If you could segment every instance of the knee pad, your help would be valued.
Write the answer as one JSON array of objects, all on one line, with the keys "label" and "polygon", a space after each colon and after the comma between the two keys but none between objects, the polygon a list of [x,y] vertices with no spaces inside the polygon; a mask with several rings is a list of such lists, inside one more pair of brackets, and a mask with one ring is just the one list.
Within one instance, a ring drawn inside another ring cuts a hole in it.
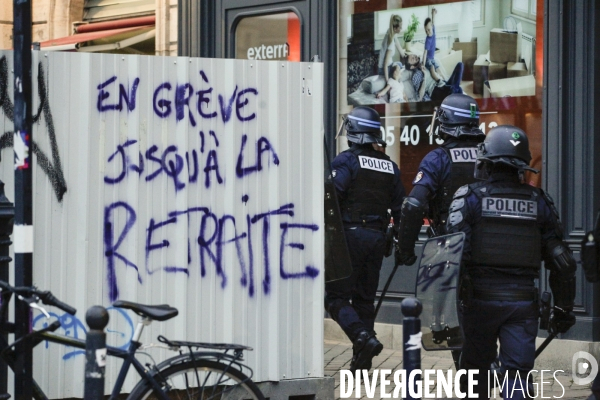
[{"label": "knee pad", "polygon": [[325,301],[325,308],[332,318],[332,319],[337,320],[337,317],[341,309],[346,306],[350,306],[350,302],[346,300],[338,299],[330,301],[329,302],[326,298]]}]

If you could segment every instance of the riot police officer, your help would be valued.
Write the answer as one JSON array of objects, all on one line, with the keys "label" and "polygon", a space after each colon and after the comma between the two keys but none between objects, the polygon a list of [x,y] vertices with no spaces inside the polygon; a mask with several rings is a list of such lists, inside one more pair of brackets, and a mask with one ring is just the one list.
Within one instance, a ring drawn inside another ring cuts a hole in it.
[{"label": "riot police officer", "polygon": [[[430,222],[428,233],[431,237],[445,234],[448,209],[454,193],[459,187],[476,181],[473,175],[478,144],[486,137],[479,127],[479,109],[475,100],[466,94],[453,94],[446,97],[434,114],[430,131],[435,132],[444,141],[441,146],[427,154],[420,163],[418,172],[412,182],[414,186],[408,197],[403,202],[398,235],[398,245],[395,255],[397,264],[413,265],[416,260],[414,249],[425,215]],[[452,355],[457,367],[460,355],[460,350],[453,350]],[[444,332],[440,325],[440,332]],[[436,327],[432,327],[435,333]]]},{"label": "riot police officer", "polygon": [[332,162],[332,177],[336,190],[344,227],[344,231],[352,262],[352,274],[348,278],[326,283],[325,308],[353,343],[353,358],[350,366],[350,370],[370,369],[373,357],[379,354],[384,346],[376,338],[374,330],[374,301],[379,280],[379,274],[386,247],[385,231],[389,222],[388,211],[390,208],[395,221],[399,220],[401,204],[405,194],[404,188],[400,180],[400,172],[398,166],[385,153],[380,151],[385,142],[382,138],[379,114],[371,108],[363,106],[355,107],[348,115],[344,123],[347,134],[349,149],[339,154]]},{"label": "riot police officer", "polygon": [[447,227],[449,233],[462,232],[466,234],[460,284],[461,313],[464,338],[460,368],[479,370],[477,392],[480,398],[488,398],[488,369],[496,355],[496,342],[500,342],[499,357],[502,371],[507,375],[507,385],[503,390],[504,399],[530,398],[518,388],[528,389],[527,375],[534,365],[538,317],[537,291],[533,281],[538,277],[541,260],[550,272],[549,282],[554,298],[552,325],[557,332],[564,333],[575,323],[573,308],[575,293],[575,277],[576,263],[567,244],[563,240],[563,233],[557,212],[549,195],[541,190],[523,183],[523,174],[526,170],[538,172],[528,166],[531,160],[527,136],[522,130],[514,126],[504,125],[491,129],[484,142],[478,146],[475,176],[486,181],[463,186],[457,190],[450,205]]},{"label": "riot police officer", "polygon": [[475,182],[473,172],[476,158],[477,144],[484,140],[485,135],[479,128],[479,109],[475,100],[466,94],[453,94],[446,97],[434,115],[431,131],[435,133],[438,124],[437,135],[445,141],[440,147],[428,153],[421,161],[418,172],[413,181],[414,187],[403,203],[399,227],[396,260],[398,264],[412,265],[416,259],[414,249],[425,215],[430,221],[429,236],[437,236],[445,234],[445,225],[449,208],[454,192],[463,185]]}]

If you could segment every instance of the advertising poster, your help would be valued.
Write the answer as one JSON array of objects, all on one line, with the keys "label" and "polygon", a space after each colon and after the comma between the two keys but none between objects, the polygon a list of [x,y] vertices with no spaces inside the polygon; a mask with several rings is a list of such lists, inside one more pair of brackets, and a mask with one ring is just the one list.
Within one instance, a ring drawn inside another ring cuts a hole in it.
[{"label": "advertising poster", "polygon": [[500,19],[504,2],[479,0],[383,10],[353,15],[350,24],[353,35],[348,40],[348,104],[354,105],[440,101],[451,93],[465,93],[477,98],[535,96],[535,40],[536,20],[527,21],[510,15]]},{"label": "advertising poster", "polygon": [[[387,154],[399,163],[405,188],[409,193],[422,157],[442,143],[430,129],[432,112],[451,93],[464,93],[475,99],[481,112],[480,128],[485,132],[497,125],[510,124],[520,127],[528,134],[532,156],[532,166],[541,170],[542,119],[543,33],[543,2],[532,0],[499,1],[495,0],[445,1],[406,0],[402,1],[358,0],[351,3],[350,12],[346,15],[347,29],[347,54],[346,97],[348,106],[367,105],[377,110],[381,116],[388,145]],[[527,174],[528,183],[540,187],[541,174]]]}]

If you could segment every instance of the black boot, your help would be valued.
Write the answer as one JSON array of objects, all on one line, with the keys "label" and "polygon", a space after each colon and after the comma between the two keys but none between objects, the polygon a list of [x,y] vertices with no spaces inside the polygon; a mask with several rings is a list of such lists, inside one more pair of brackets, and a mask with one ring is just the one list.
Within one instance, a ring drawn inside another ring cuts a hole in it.
[{"label": "black boot", "polygon": [[353,343],[353,357],[350,366],[350,370],[354,372],[357,370],[367,369],[368,371],[372,366],[372,358],[379,355],[383,348],[383,346],[374,335],[366,331],[361,331],[357,336]]}]

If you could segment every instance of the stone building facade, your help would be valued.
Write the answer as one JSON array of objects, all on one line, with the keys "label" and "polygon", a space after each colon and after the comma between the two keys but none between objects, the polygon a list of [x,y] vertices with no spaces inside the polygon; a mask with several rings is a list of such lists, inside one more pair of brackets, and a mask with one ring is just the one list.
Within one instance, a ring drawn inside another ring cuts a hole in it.
[{"label": "stone building facade", "polygon": [[[156,31],[154,42],[154,55],[177,55],[177,0],[154,0],[154,5],[149,1],[139,1],[137,5],[122,10],[110,9],[111,5],[107,1],[105,6],[111,12],[92,12],[92,8],[102,8],[103,1],[93,3],[88,0],[32,0],[32,42],[41,42],[61,38],[75,34],[75,27],[82,24],[122,20],[130,18],[155,15],[156,20],[155,27]],[[0,5],[0,49],[12,49],[13,9],[13,1],[2,1]]]}]

